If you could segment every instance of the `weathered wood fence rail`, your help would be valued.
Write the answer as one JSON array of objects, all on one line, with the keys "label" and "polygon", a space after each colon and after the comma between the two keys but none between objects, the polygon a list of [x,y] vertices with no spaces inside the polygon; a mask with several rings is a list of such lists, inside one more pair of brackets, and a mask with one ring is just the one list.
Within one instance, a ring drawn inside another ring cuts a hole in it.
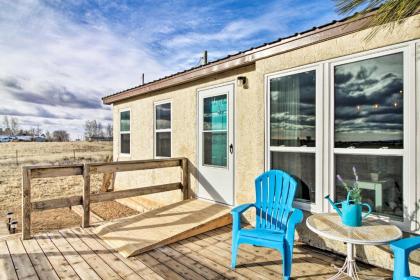
[{"label": "weathered wood fence rail", "polygon": [[[189,184],[188,161],[186,158],[174,158],[172,159],[165,159],[128,161],[103,163],[78,164],[58,166],[26,166],[22,167],[22,239],[31,239],[31,215],[32,211],[40,211],[50,209],[63,208],[78,205],[83,205],[82,227],[88,227],[90,223],[90,204],[93,203],[144,195],[176,190],[181,190],[183,194],[183,199],[189,199]],[[179,182],[117,191],[91,194],[90,179],[92,174],[105,173],[111,173],[165,168],[178,166],[182,168],[182,174]],[[63,176],[83,176],[83,194],[79,195],[33,202],[31,200],[31,179],[42,178],[60,177]]]}]

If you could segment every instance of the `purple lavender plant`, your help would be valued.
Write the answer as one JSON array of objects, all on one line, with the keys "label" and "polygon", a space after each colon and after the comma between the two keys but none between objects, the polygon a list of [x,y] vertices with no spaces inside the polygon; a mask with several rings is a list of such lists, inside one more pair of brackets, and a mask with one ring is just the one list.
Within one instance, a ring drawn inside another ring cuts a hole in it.
[{"label": "purple lavender plant", "polygon": [[345,182],[339,174],[336,175],[337,179],[342,185],[346,190],[346,191],[350,193],[350,199],[354,201],[356,203],[361,203],[362,199],[361,194],[361,190],[359,187],[359,183],[358,185],[359,180],[356,168],[353,165],[353,168],[352,168],[355,180],[354,181],[350,186]]}]

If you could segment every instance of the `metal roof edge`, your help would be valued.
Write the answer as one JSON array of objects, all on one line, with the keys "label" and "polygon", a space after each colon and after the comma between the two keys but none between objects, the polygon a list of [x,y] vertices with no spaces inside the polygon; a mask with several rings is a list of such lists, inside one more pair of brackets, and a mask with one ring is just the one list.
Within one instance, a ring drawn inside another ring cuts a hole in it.
[{"label": "metal roof edge", "polygon": [[329,23],[286,37],[280,38],[274,41],[233,54],[209,63],[205,65],[188,69],[150,82],[109,95],[102,98],[104,104],[110,104],[144,94],[174,86],[200,79],[214,74],[223,72],[255,63],[255,61],[321,42],[346,35],[367,28],[368,19],[375,13],[375,10],[363,15],[355,14],[340,20],[335,20]]}]

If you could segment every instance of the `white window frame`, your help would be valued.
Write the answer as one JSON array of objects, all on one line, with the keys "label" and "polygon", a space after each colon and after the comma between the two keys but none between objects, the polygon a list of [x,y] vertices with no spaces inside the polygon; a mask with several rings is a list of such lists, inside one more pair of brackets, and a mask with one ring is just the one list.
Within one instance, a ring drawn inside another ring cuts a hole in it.
[{"label": "white window frame", "polygon": [[[416,115],[416,120],[420,119],[420,77],[420,40],[414,41],[414,51],[410,52],[410,57],[413,56],[415,60],[415,64],[414,69],[416,69],[415,74],[413,74],[413,78],[415,82],[414,89],[416,93],[415,97],[416,97],[415,107]],[[415,154],[417,155],[415,161],[417,165],[415,171],[416,174],[420,174],[420,145],[416,145],[416,150]],[[414,199],[414,205],[420,197],[420,176],[416,176],[416,187],[417,185],[416,195],[413,195]],[[418,120],[416,123],[416,142],[420,140],[420,123]],[[420,227],[414,223],[412,223],[411,228],[419,233]],[[417,216],[416,214],[417,221],[420,221],[420,211],[417,211]]]},{"label": "white window frame", "polygon": [[[269,171],[271,163],[271,152],[290,152],[311,153],[315,153],[315,174],[322,172],[323,128],[323,117],[318,114],[322,114],[323,98],[322,92],[323,78],[322,65],[318,63],[316,64],[312,64],[265,75],[265,84],[266,92],[265,96],[266,112],[265,116],[266,146],[265,169]],[[309,71],[315,71],[316,86],[315,93],[315,142],[315,147],[281,147],[277,146],[271,147],[270,142],[270,132],[271,128],[270,123],[270,80],[276,78],[288,76]],[[323,186],[322,176],[315,176],[315,202],[294,201],[294,206],[312,212],[322,212],[323,201],[322,194],[322,184]]]},{"label": "white window frame", "polygon": [[[329,81],[327,85],[330,87],[328,95],[330,99],[329,110],[329,128],[330,145],[329,150],[329,180],[330,182],[328,191],[333,199],[335,195],[335,154],[360,155],[395,156],[403,156],[403,209],[403,221],[396,220],[389,217],[377,214],[371,215],[378,219],[386,221],[396,225],[405,230],[414,230],[413,223],[407,213],[415,213],[415,201],[416,189],[409,187],[415,185],[415,157],[414,153],[415,149],[415,92],[413,88],[414,82],[411,76],[415,73],[415,55],[412,54],[415,45],[408,43],[385,47],[353,55],[345,56],[328,62],[329,74]],[[366,149],[360,148],[356,149],[342,148],[334,148],[334,67],[340,65],[393,54],[403,52],[403,62],[404,66],[403,71],[404,91],[403,110],[404,114],[403,119],[403,149]],[[328,212],[334,212],[329,205],[327,206]]]},{"label": "white window frame", "polygon": [[[154,157],[155,159],[164,158],[171,158],[173,153],[173,149],[172,144],[173,143],[172,138],[172,117],[173,103],[171,99],[165,99],[167,100],[162,100],[155,102],[154,101],[153,110],[153,124],[154,144],[153,151]],[[157,123],[156,114],[156,107],[159,105],[167,104],[169,103],[170,105],[170,129],[157,129],[156,127]],[[158,132],[170,132],[170,149],[171,149],[170,153],[171,153],[170,157],[158,156],[156,155],[157,141],[157,136],[156,138]]]},{"label": "white window frame", "polygon": [[[420,170],[420,145],[416,145],[416,141],[420,141],[420,122],[416,121],[416,116],[420,117],[420,80],[416,81],[420,76],[420,39],[410,41],[357,53],[281,71],[264,75],[265,79],[265,138],[265,169],[269,170],[270,162],[269,100],[269,79],[281,75],[288,75],[309,69],[318,65],[321,69],[317,73],[317,88],[321,87],[321,96],[316,102],[317,122],[320,115],[321,125],[316,124],[322,135],[316,135],[317,146],[321,142],[319,159],[321,167],[316,170],[318,176],[316,186],[316,203],[295,203],[296,207],[313,212],[335,212],[323,197],[328,194],[335,195],[335,176],[334,153],[338,150],[334,150],[334,108],[333,73],[335,65],[352,62],[404,51],[404,133],[403,178],[403,205],[404,209],[403,222],[388,217],[377,215],[372,216],[396,225],[406,231],[420,233],[420,228],[417,224],[416,217],[420,219],[420,211],[416,212],[416,200],[420,199],[420,176],[416,175]],[[343,153],[356,154],[368,154],[372,152],[378,155],[396,155],[401,152],[385,148],[379,152],[375,149],[353,149],[347,153],[347,149],[342,149]],[[414,215],[413,222],[409,219]]]},{"label": "white window frame", "polygon": [[[119,117],[119,124],[118,122],[119,130],[119,148],[118,146],[119,155],[125,157],[129,157],[131,156],[132,148],[132,138],[131,134],[132,120],[132,115],[131,108],[123,108],[118,111]],[[121,131],[121,113],[126,112],[128,111],[130,114],[130,121],[129,119],[130,125],[130,130],[128,131]],[[130,148],[130,153],[122,153],[121,150],[122,141],[121,140],[121,135],[124,134],[130,134],[130,144],[129,142]]]}]

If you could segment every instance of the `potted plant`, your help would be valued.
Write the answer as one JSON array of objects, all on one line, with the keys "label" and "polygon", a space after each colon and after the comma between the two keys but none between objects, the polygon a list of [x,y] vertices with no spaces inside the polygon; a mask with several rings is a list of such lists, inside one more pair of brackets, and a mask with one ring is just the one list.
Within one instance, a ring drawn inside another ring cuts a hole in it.
[{"label": "potted plant", "polygon": [[[331,200],[329,194],[325,197],[330,203],[337,212],[341,218],[343,224],[352,227],[362,226],[362,219],[367,217],[372,211],[370,205],[366,203],[362,203],[361,189],[359,188],[358,181],[357,169],[353,166],[353,172],[355,179],[353,184],[349,185],[343,180],[339,174],[337,176],[338,181],[343,185],[347,192],[347,199],[341,202],[335,203]],[[368,208],[368,212],[362,217],[362,207],[365,206]],[[341,210],[339,209],[338,205],[341,205]]]}]

